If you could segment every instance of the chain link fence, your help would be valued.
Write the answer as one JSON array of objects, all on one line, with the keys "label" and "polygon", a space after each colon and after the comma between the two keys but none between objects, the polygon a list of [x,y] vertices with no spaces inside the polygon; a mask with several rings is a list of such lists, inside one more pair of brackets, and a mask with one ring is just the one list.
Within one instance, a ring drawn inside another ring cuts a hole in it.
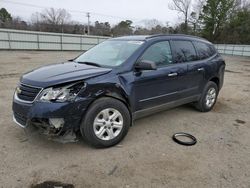
[{"label": "chain link fence", "polygon": [[72,34],[55,33],[43,32],[28,31],[18,30],[4,29],[0,29],[0,49],[9,50],[60,50],[65,51],[69,50],[73,51],[74,50],[85,51],[103,41],[108,39],[108,37],[98,36],[91,36]]},{"label": "chain link fence", "polygon": [[249,56],[250,58],[250,45],[240,45],[234,44],[236,45],[232,44],[215,44],[215,46],[219,53],[227,55],[245,56]]},{"label": "chain link fence", "polygon": [[[28,31],[20,30],[4,29],[0,29],[0,49],[5,50],[45,50],[68,51],[66,50],[73,51],[85,51],[92,47],[109,38],[110,37],[96,36],[92,36],[72,34],[42,32]],[[245,45],[223,44],[214,44],[219,53],[227,55],[248,56],[250,57],[250,45]]]}]

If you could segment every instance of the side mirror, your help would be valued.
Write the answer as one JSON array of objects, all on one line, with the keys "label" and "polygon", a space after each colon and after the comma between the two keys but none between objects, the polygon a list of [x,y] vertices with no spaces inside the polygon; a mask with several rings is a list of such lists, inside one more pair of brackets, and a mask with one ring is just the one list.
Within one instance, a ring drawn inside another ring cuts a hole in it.
[{"label": "side mirror", "polygon": [[140,70],[155,70],[157,69],[156,64],[155,62],[147,60],[143,60],[141,61],[137,63],[136,62],[135,69]]}]

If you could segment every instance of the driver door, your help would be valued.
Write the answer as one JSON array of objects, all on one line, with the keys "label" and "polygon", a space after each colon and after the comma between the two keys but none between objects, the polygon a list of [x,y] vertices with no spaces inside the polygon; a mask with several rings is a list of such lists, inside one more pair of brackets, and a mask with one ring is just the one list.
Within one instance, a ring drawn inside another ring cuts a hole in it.
[{"label": "driver door", "polygon": [[172,54],[169,41],[162,41],[154,44],[149,47],[144,53],[139,60],[146,60],[155,62],[157,66],[157,70],[143,70],[134,73],[134,84],[133,89],[135,101],[135,111],[138,111],[161,105],[169,102],[177,100],[179,97],[179,92],[182,88],[182,84],[178,81],[178,77],[186,74],[187,68],[187,64],[174,64],[172,58]]}]

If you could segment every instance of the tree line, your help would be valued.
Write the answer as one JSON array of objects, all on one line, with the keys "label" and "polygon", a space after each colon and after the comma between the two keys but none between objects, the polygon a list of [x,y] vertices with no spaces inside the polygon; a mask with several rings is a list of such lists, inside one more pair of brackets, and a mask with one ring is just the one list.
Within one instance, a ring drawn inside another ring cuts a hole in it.
[{"label": "tree line", "polygon": [[[189,34],[203,37],[215,43],[250,44],[250,5],[249,0],[174,0],[169,4],[169,8],[178,12],[181,19],[181,22],[172,27],[167,23],[163,24],[155,19],[147,20],[143,20],[141,26],[135,26],[131,20],[124,20],[113,26],[108,22],[101,22],[97,21],[90,25],[90,34],[94,35],[109,36],[114,37],[118,36],[131,35],[169,34]],[[14,17],[4,8],[0,8],[0,28],[7,28],[37,31],[50,32],[54,32],[78,34],[87,34],[87,25],[71,20],[71,15],[64,9],[57,9],[51,8],[32,14],[30,22],[26,22],[19,17]]]}]

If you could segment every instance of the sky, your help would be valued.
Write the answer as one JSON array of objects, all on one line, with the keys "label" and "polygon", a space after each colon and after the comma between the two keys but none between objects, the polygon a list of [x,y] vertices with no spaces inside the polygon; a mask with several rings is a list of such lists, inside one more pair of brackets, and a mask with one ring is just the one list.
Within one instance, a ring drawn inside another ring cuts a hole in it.
[{"label": "sky", "polygon": [[41,12],[45,8],[51,8],[49,7],[58,8],[63,8],[67,10],[71,15],[71,19],[78,22],[83,23],[87,23],[86,12],[90,12],[90,20],[93,24],[96,20],[103,22],[108,21],[113,25],[123,20],[129,19],[133,21],[134,25],[142,25],[142,20],[153,19],[157,19],[163,24],[169,23],[169,25],[174,25],[181,20],[177,12],[169,9],[167,4],[171,3],[171,0],[24,0],[0,0],[0,6],[5,8],[14,16],[18,16],[26,21],[30,21],[32,13]]}]

